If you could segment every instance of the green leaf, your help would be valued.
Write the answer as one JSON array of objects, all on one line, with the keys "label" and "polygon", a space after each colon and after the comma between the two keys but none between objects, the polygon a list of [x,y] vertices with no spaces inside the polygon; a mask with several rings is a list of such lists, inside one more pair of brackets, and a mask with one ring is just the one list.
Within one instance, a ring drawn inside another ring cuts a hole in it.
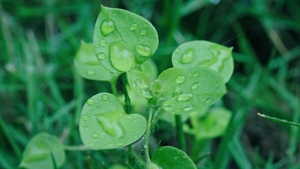
[{"label": "green leaf", "polygon": [[111,149],[125,146],[130,144],[137,140],[145,133],[146,129],[146,119],[142,116],[138,114],[126,114],[122,105],[118,98],[113,95],[109,93],[100,93],[90,98],[85,104],[82,110],[80,121],[80,127],[79,125],[81,139],[84,144],[96,150],[105,149]]},{"label": "green leaf", "polygon": [[172,57],[172,62],[174,67],[178,67],[186,69],[187,68],[194,67],[198,65],[208,67],[217,72],[222,76],[225,83],[229,80],[233,72],[234,66],[233,67],[232,49],[218,44],[206,41],[191,41],[193,42],[188,42],[181,45],[173,52]]},{"label": "green leaf", "polygon": [[150,58],[150,59],[146,61],[142,64],[141,65],[141,70],[150,80],[151,81],[155,80],[156,79],[158,74],[158,70],[156,65],[154,61]]},{"label": "green leaf", "polygon": [[181,150],[174,147],[169,146],[165,146],[156,150],[152,157],[151,161],[163,169],[197,169],[196,165],[193,162],[185,152]]},{"label": "green leaf", "polygon": [[209,112],[207,116],[203,117],[198,119],[198,124],[194,125],[192,122],[193,127],[196,127],[193,129],[196,137],[200,139],[209,138],[214,138],[223,135],[229,123],[231,116],[231,112],[224,108],[214,108]]},{"label": "green leaf", "polygon": [[159,97],[164,99],[169,97],[173,95],[175,87],[175,83],[178,76],[182,74],[183,69],[179,68],[170,68],[166,70],[165,70],[160,74],[156,80],[152,82],[151,87],[152,92],[159,98]]},{"label": "green leaf", "polygon": [[127,76],[129,85],[130,85],[133,90],[134,91],[138,94],[148,99],[153,97],[151,92],[150,91],[150,81],[148,77],[140,71],[136,70],[132,70],[128,72],[127,71]]},{"label": "green leaf", "polygon": [[[77,71],[81,76],[87,79],[91,80],[106,81],[110,81],[110,82],[117,78],[120,74],[112,73],[103,67],[103,66],[98,60],[94,52],[94,48],[92,43],[88,43],[82,42],[80,47],[77,52],[76,56],[74,60],[74,64]],[[98,55],[98,57],[103,57],[102,55]]]},{"label": "green leaf", "polygon": [[20,167],[28,168],[33,169],[52,169],[54,168],[53,161],[51,157],[51,152],[58,168],[62,166],[65,160],[65,154],[63,146],[60,142],[57,137],[49,135],[48,133],[39,133],[31,139],[29,143],[27,145],[25,150],[23,154],[22,160],[20,164]]},{"label": "green leaf", "polygon": [[98,59],[109,71],[116,72],[125,72],[131,69],[137,64],[141,64],[150,58],[156,50],[158,46],[158,35],[155,29],[151,23],[142,17],[128,11],[122,9],[112,8],[101,6],[101,10],[97,19],[95,26],[94,32],[93,41],[95,48],[96,55],[105,55],[104,59]]},{"label": "green leaf", "polygon": [[222,78],[219,74],[212,70],[208,68],[201,66],[195,66],[195,67],[184,70],[181,75],[177,77],[176,81],[175,90],[175,96],[169,99],[163,103],[163,109],[168,112],[174,114],[182,114],[194,112],[200,109],[210,106],[223,96],[226,92],[226,88]]}]

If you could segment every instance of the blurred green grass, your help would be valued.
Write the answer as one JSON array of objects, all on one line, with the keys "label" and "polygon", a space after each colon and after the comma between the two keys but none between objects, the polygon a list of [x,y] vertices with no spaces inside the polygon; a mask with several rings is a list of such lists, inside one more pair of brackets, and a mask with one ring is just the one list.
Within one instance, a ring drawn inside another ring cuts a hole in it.
[{"label": "blurred green grass", "polygon": [[[258,112],[297,122],[300,117],[300,94],[299,90],[300,74],[300,3],[293,0],[237,0],[233,1],[223,0],[219,2],[206,0],[149,0],[145,1],[133,0],[118,0],[92,1],[76,0],[72,1],[64,0],[57,1],[53,0],[42,1],[32,0],[0,0],[0,7],[1,30],[0,39],[0,113],[0,168],[16,168],[20,160],[24,148],[31,137],[39,131],[45,131],[58,136],[65,145],[77,145],[81,144],[78,132],[78,124],[81,107],[87,98],[100,91],[110,91],[109,85],[103,82],[98,83],[82,79],[75,71],[73,65],[73,58],[81,40],[91,42],[92,38],[94,23],[99,12],[101,4],[112,7],[117,7],[129,10],[145,17],[151,21],[158,31],[160,39],[159,49],[153,57],[160,71],[171,66],[171,54],[178,45],[187,41],[203,39],[234,47],[235,72],[228,84],[228,93],[223,100],[223,104],[229,109],[233,111],[233,117],[226,133],[222,138],[214,140],[212,145],[208,145],[212,150],[208,159],[200,161],[199,166],[219,168],[300,168],[299,145],[299,128],[281,125],[256,116]],[[97,152],[67,152],[67,161],[62,168],[97,168],[101,163],[103,168],[118,162],[125,164],[122,160],[126,153],[122,150],[113,150]],[[161,124],[160,130],[168,129]]]}]

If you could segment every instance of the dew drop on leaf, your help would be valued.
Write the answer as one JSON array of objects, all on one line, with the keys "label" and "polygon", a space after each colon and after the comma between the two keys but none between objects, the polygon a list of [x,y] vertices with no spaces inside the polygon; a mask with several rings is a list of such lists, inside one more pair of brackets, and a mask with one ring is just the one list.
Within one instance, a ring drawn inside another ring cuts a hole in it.
[{"label": "dew drop on leaf", "polygon": [[99,53],[98,52],[97,57],[99,60],[104,60],[105,58],[105,54],[103,53]]},{"label": "dew drop on leaf", "polygon": [[89,100],[88,98],[87,104],[91,106],[94,104],[94,100],[95,99],[91,98]]},{"label": "dew drop on leaf", "polygon": [[182,101],[183,102],[191,100],[191,99],[193,95],[192,94],[188,94],[184,93],[185,94],[180,94],[178,97],[178,101]]},{"label": "dew drop on leaf", "polygon": [[89,75],[94,75],[95,73],[96,72],[91,70],[86,73]]},{"label": "dew drop on leaf", "polygon": [[108,100],[108,96],[105,94],[103,94],[102,97],[103,100],[106,101]]},{"label": "dew drop on leaf", "polygon": [[99,137],[99,135],[97,134],[92,134],[92,137],[95,139]]},{"label": "dew drop on leaf", "polygon": [[163,105],[163,109],[167,111],[169,111],[173,109],[171,106],[167,105]]},{"label": "dew drop on leaf", "polygon": [[90,142],[88,145],[90,147],[92,147],[96,144],[94,142]]},{"label": "dew drop on leaf", "polygon": [[110,48],[110,60],[113,67],[120,71],[125,71],[130,70],[134,63],[135,63],[135,59],[133,53],[130,51],[125,43],[121,41],[119,41],[110,45],[109,50]]},{"label": "dew drop on leaf", "polygon": [[114,21],[109,20],[111,19],[107,19],[103,21],[101,25],[101,31],[104,37],[105,36],[106,36],[113,32],[115,30],[115,26],[113,22]]},{"label": "dew drop on leaf", "polygon": [[133,31],[137,29],[138,27],[138,25],[136,24],[132,24],[130,28],[131,31]]},{"label": "dew drop on leaf", "polygon": [[100,45],[103,47],[107,46],[106,45],[106,41],[103,39],[100,40]]},{"label": "dew drop on leaf", "polygon": [[155,80],[152,85],[152,91],[157,94],[158,93],[162,90],[163,86],[163,85],[159,80]]},{"label": "dew drop on leaf", "polygon": [[191,48],[189,49],[187,49],[182,55],[180,61],[180,63],[184,64],[191,63],[193,61],[195,53],[195,50]]},{"label": "dew drop on leaf", "polygon": [[151,54],[151,49],[148,47],[144,45],[135,45],[135,49],[137,52],[138,53],[143,56],[148,56],[146,57],[151,56],[152,52]]},{"label": "dew drop on leaf", "polygon": [[84,121],[87,121],[88,120],[88,116],[85,115],[83,118]]},{"label": "dew drop on leaf", "polygon": [[194,84],[193,82],[192,88],[193,90],[197,89],[200,85],[200,83],[199,82],[195,82]]},{"label": "dew drop on leaf", "polygon": [[184,110],[185,111],[189,111],[193,109],[194,107],[191,105],[189,105],[185,107]]},{"label": "dew drop on leaf", "polygon": [[148,32],[144,30],[140,32],[140,35],[146,35],[147,33]]},{"label": "dew drop on leaf", "polygon": [[185,76],[178,76],[176,79],[176,83],[180,83],[178,84],[185,82],[185,78],[186,80]]},{"label": "dew drop on leaf", "polygon": [[175,89],[176,94],[177,93],[181,91],[183,89],[180,87],[176,86]]},{"label": "dew drop on leaf", "polygon": [[153,97],[149,90],[142,90],[142,93],[141,93],[144,98],[149,98]]},{"label": "dew drop on leaf", "polygon": [[199,75],[199,72],[195,72],[193,76],[196,77],[200,76]]}]

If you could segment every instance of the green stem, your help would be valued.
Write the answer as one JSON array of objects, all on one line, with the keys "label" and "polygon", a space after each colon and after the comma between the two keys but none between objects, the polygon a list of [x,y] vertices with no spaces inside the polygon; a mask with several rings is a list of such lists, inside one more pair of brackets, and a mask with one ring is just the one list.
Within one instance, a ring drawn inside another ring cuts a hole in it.
[{"label": "green stem", "polygon": [[117,81],[118,77],[114,78],[116,79],[113,79],[111,83],[110,82],[111,86],[113,95],[117,96],[118,95],[117,88]]},{"label": "green stem", "polygon": [[72,146],[64,145],[64,149],[70,151],[83,151],[92,150],[90,148],[83,145],[77,146]]},{"label": "green stem", "polygon": [[257,113],[258,116],[268,119],[272,120],[272,121],[280,123],[294,126],[299,127],[300,127],[300,124],[298,123],[293,122],[282,119],[280,119],[273,117],[263,114]]},{"label": "green stem", "polygon": [[153,115],[153,111],[152,104],[149,104],[148,107],[148,113],[149,111],[147,124],[146,139],[146,145],[145,150],[146,148],[146,153],[147,163],[150,164],[151,162],[150,157],[149,144],[149,140],[151,131],[152,119]]},{"label": "green stem", "polygon": [[180,149],[186,152],[185,138],[183,130],[183,126],[181,118],[181,115],[175,115],[176,129],[177,134],[177,138],[178,144]]}]

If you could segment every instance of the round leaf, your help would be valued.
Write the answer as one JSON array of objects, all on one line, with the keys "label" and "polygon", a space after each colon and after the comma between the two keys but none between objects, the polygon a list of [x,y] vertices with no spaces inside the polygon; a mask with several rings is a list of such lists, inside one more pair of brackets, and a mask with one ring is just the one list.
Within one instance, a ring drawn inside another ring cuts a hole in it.
[{"label": "round leaf", "polygon": [[197,137],[202,139],[205,138],[214,138],[220,136],[225,132],[230,120],[231,116],[231,112],[226,109],[222,108],[215,108],[211,110],[208,115],[203,118],[203,117],[197,121],[199,122],[198,123],[196,128],[194,128],[194,133],[196,136]]},{"label": "round leaf", "polygon": [[122,9],[112,8],[101,6],[101,10],[97,19],[95,26],[94,32],[93,41],[95,48],[96,55],[104,55],[103,59],[98,60],[109,70],[113,72],[124,72],[129,70],[137,64],[141,64],[150,58],[156,50],[158,46],[158,35],[155,29],[151,23],[142,17],[128,11]]},{"label": "round leaf", "polygon": [[128,81],[129,84],[134,91],[138,94],[144,97],[145,98],[152,98],[152,94],[150,92],[150,81],[148,77],[140,71],[136,70],[132,70],[127,73]]},{"label": "round leaf", "polygon": [[208,67],[217,72],[223,77],[224,82],[227,82],[230,78],[233,72],[233,67],[232,48],[230,48],[214,43],[206,41],[191,41],[193,42],[188,42],[181,45],[173,52],[172,57],[172,62],[174,67],[178,67],[186,69],[187,68],[194,67],[197,65]]},{"label": "round leaf", "polygon": [[151,81],[155,80],[156,79],[158,74],[158,70],[156,65],[154,61],[150,58],[150,59],[146,61],[142,64],[141,65],[141,70],[150,80]]},{"label": "round leaf", "polygon": [[175,114],[179,114],[190,113],[198,110],[199,109],[204,108],[211,105],[216,101],[222,97],[226,92],[226,88],[222,78],[219,74],[212,70],[208,68],[201,66],[197,66],[192,68],[184,70],[181,75],[177,77],[176,81],[175,90],[175,96],[167,100],[163,105],[163,109],[168,112]]},{"label": "round leaf", "polygon": [[85,104],[82,110],[80,121],[80,135],[82,140],[84,144],[96,150],[105,149],[111,149],[125,146],[130,144],[139,139],[143,135],[146,130],[146,119],[142,116],[138,114],[126,114],[122,105],[118,98],[113,95],[109,93],[100,93],[90,98]]},{"label": "round leaf", "polygon": [[[77,52],[74,62],[75,67],[78,73],[83,77],[90,80],[107,81],[112,81],[118,77],[118,74],[114,73],[112,73],[105,68],[103,66],[98,60],[94,52],[94,48],[92,43],[88,43],[82,42],[80,47]],[[98,57],[105,57],[102,55],[98,55]]]},{"label": "round leaf", "polygon": [[197,169],[196,165],[193,162],[185,152],[181,150],[174,147],[169,146],[165,146],[156,150],[152,157],[151,161],[163,169]]},{"label": "round leaf", "polygon": [[57,167],[61,167],[63,164],[65,160],[65,154],[63,146],[60,142],[57,137],[49,135],[48,133],[39,133],[39,134],[33,137],[27,145],[25,150],[23,154],[22,160],[20,164],[20,167],[28,168],[33,169],[53,169],[54,167],[53,161],[51,155],[52,152]]}]

